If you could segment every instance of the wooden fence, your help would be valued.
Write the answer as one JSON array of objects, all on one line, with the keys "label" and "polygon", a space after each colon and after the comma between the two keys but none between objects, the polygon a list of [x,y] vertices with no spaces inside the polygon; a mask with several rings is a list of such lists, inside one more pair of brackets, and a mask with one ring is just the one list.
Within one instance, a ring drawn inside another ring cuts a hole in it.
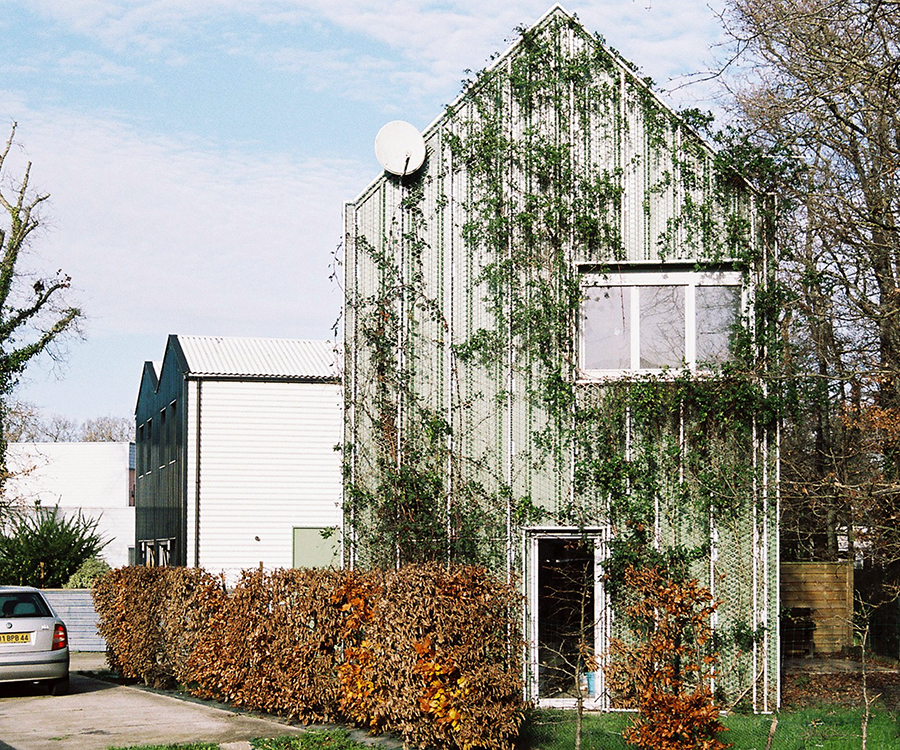
[{"label": "wooden fence", "polygon": [[[796,655],[824,654],[833,654],[853,645],[853,562],[839,562],[833,563],[813,562],[790,563],[782,562],[781,570],[782,646],[786,656]],[[803,623],[809,619],[814,627],[810,629],[811,641],[806,648],[802,647],[802,633]],[[798,633],[791,626],[802,631],[792,642],[791,636]]]}]

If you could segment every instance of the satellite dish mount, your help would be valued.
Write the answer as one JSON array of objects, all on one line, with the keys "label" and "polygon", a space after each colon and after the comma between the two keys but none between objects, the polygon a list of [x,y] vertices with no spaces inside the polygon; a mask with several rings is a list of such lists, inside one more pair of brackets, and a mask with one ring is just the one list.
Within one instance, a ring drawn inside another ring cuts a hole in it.
[{"label": "satellite dish mount", "polygon": [[375,139],[375,149],[376,157],[387,172],[402,177],[413,174],[424,164],[426,149],[424,138],[412,124],[404,121],[396,120],[388,123],[381,128]]}]

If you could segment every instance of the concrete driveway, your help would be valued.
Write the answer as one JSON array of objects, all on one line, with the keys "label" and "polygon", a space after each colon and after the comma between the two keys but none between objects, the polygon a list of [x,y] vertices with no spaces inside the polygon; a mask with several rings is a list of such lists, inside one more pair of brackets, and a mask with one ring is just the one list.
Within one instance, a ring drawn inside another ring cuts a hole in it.
[{"label": "concrete driveway", "polygon": [[282,736],[304,730],[272,719],[257,718],[211,706],[145,690],[108,683],[79,672],[78,669],[102,669],[105,663],[102,654],[90,659],[74,654],[72,661],[71,689],[68,696],[50,697],[37,687],[24,685],[0,685],[0,750],[104,750],[110,747],[124,747],[152,743],[162,744],[201,741],[235,743],[258,737]]}]

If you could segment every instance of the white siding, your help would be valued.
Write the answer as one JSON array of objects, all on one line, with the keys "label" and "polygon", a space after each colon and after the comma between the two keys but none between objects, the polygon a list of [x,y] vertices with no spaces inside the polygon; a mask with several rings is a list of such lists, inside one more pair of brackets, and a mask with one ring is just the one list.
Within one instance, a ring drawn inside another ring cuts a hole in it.
[{"label": "white siding", "polygon": [[129,506],[129,443],[99,442],[75,443],[11,443],[8,447],[7,460],[12,476],[8,481],[5,490],[6,496],[29,506],[37,504],[47,508],[57,506],[67,514],[73,515],[80,511],[84,517],[98,520],[98,530],[109,542],[101,554],[112,567],[128,565],[128,548],[134,545],[135,529],[134,508]]},{"label": "white siding", "polygon": [[186,412],[187,424],[185,442],[185,468],[186,546],[186,564],[190,567],[197,566],[199,562],[197,527],[196,521],[197,517],[198,490],[197,483],[197,446],[198,424],[197,417],[200,386],[200,381],[187,381],[186,386],[187,399]]},{"label": "white siding", "polygon": [[[240,569],[257,567],[261,562],[266,568],[291,567],[293,527],[341,526],[341,487],[340,454],[333,449],[341,442],[342,415],[340,386],[336,384],[203,380],[201,393],[199,555],[199,565],[213,573],[224,570],[232,582]],[[197,461],[193,439],[188,441],[188,464]],[[188,472],[188,498],[193,498],[195,478]],[[195,414],[188,432],[196,432]],[[188,524],[191,529],[193,512],[188,512]],[[193,562],[188,544],[189,563]]]},{"label": "white siding", "polygon": [[69,644],[72,651],[105,652],[107,644],[97,631],[98,616],[89,589],[45,589],[43,593],[55,611],[65,623],[67,628]]}]

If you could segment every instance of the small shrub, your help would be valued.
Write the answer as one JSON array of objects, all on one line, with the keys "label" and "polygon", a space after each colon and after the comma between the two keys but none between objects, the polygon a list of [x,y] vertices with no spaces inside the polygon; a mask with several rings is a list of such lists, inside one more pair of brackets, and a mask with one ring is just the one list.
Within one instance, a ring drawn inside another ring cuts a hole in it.
[{"label": "small shrub", "polygon": [[98,520],[84,517],[80,512],[74,515],[66,515],[54,506],[24,512],[10,521],[7,529],[0,536],[0,584],[29,585],[41,588],[61,588],[86,560],[98,555],[108,543],[97,530]]},{"label": "small shrub", "polygon": [[611,639],[610,662],[605,668],[608,684],[626,704],[637,708],[638,714],[632,725],[623,732],[626,743],[648,750],[722,750],[729,746],[717,737],[727,728],[719,721],[710,686],[718,656],[711,648],[712,631],[709,620],[716,607],[709,590],[700,586],[696,580],[671,579],[656,567],[637,568],[630,566],[625,570],[624,583],[633,598],[625,608],[625,615],[635,632],[636,640]]},{"label": "small shrub", "polygon": [[94,581],[110,572],[112,567],[102,558],[98,557],[93,557],[84,561],[64,585],[63,588],[70,589],[89,588],[93,585]]}]

